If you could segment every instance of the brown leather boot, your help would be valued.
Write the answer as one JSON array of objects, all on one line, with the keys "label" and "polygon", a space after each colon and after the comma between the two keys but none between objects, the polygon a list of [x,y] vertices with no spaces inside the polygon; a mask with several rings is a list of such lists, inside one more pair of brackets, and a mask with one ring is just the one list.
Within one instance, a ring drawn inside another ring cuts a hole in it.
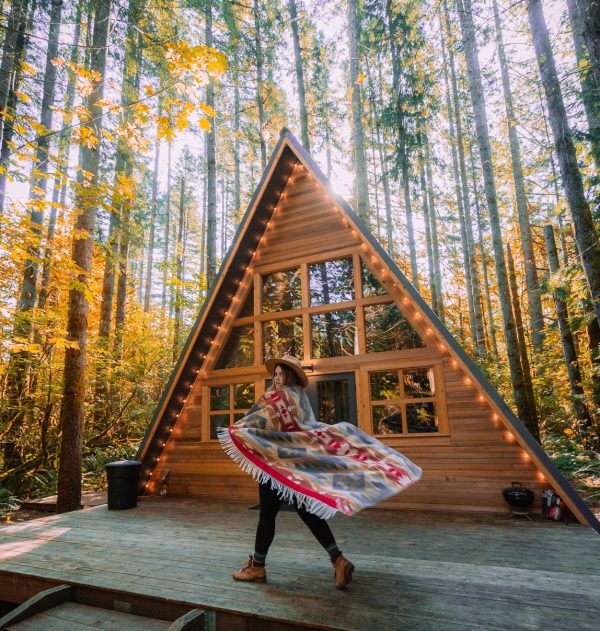
[{"label": "brown leather boot", "polygon": [[341,552],[338,557],[332,563],[334,567],[334,573],[335,585],[337,589],[343,589],[351,582],[354,569],[354,565],[344,557]]},{"label": "brown leather boot", "polygon": [[250,555],[247,565],[241,569],[233,573],[233,579],[237,581],[250,582],[262,583],[266,582],[266,570],[264,566],[256,566],[252,555]]}]

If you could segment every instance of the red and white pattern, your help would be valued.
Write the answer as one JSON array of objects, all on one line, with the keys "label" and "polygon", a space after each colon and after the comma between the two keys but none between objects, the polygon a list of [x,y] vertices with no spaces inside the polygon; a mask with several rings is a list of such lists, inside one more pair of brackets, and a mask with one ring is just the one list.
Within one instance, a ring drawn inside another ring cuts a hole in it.
[{"label": "red and white pattern", "polygon": [[305,392],[299,385],[275,390],[268,390],[255,404],[246,416],[232,426],[220,429],[219,438],[224,449],[241,467],[260,482],[268,482],[288,501],[294,500],[310,512],[329,519],[338,511],[350,516],[367,507],[376,505],[419,480],[423,471],[403,455],[363,432],[352,424],[344,422],[330,425],[316,421]]}]

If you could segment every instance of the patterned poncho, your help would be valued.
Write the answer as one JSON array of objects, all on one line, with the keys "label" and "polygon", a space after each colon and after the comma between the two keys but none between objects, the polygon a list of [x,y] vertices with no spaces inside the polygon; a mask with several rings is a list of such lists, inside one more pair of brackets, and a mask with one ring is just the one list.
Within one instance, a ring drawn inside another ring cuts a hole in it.
[{"label": "patterned poncho", "polygon": [[331,425],[316,421],[307,396],[302,386],[285,386],[280,390],[267,390],[257,401],[246,416],[231,426],[219,429],[219,440],[229,456],[261,483],[269,483],[285,501],[293,501],[310,512],[327,519],[339,511],[349,516],[367,507],[375,505],[404,489],[420,479],[422,470],[401,454],[346,421]]}]

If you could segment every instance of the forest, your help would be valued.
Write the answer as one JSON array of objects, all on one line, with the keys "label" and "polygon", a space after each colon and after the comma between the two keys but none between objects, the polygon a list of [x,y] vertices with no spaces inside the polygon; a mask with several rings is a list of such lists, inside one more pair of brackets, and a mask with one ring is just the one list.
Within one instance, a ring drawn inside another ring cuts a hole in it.
[{"label": "forest", "polygon": [[192,324],[208,294],[283,127],[292,131],[417,289],[561,469],[593,505],[600,502],[600,1],[588,0],[406,0],[2,0],[0,28],[0,515],[24,499],[58,493],[58,511],[77,509],[82,491],[103,487],[106,462],[133,457]]}]

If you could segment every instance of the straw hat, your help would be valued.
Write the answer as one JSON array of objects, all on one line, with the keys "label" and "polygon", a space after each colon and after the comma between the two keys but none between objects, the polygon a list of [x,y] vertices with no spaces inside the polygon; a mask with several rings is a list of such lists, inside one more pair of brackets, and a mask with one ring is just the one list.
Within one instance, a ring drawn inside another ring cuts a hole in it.
[{"label": "straw hat", "polygon": [[288,354],[284,354],[281,358],[270,358],[265,362],[265,366],[270,375],[273,376],[276,366],[280,364],[288,367],[293,370],[298,377],[302,386],[305,388],[308,382],[308,378],[302,368],[301,362],[296,358]]}]

